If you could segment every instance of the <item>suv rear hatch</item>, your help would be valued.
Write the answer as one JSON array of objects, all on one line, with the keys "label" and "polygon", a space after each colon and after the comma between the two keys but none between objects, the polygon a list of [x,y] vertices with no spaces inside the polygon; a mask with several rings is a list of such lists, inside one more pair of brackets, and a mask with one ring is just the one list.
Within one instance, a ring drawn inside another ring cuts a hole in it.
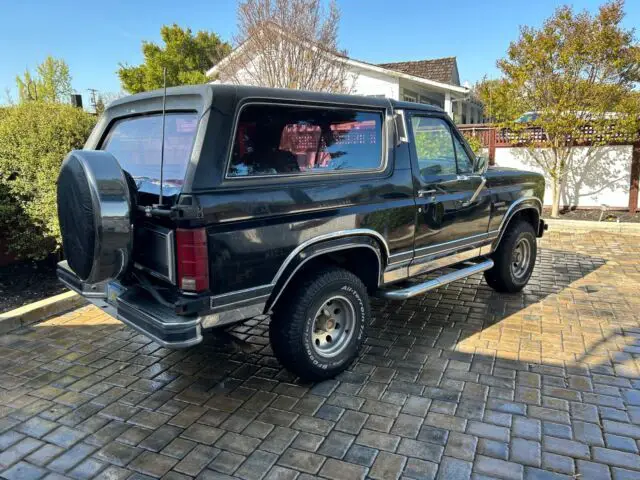
[{"label": "suv rear hatch", "polygon": [[[165,98],[157,91],[125,98],[110,104],[81,151],[72,152],[67,159],[82,167],[87,173],[85,181],[92,193],[93,201],[87,201],[88,195],[82,198],[88,210],[94,209],[95,228],[90,220],[83,225],[85,231],[95,232],[97,253],[93,251],[94,267],[103,258],[122,257],[122,269],[107,275],[95,274],[80,276],[69,266],[72,262],[61,262],[57,274],[64,283],[117,318],[167,346],[184,347],[200,341],[200,319],[197,315],[207,310],[209,303],[207,244],[203,228],[195,222],[183,220],[185,208],[180,205],[183,188],[191,168],[197,165],[211,99],[207,97],[208,89],[200,87],[181,87],[169,89]],[[67,172],[65,190],[59,185],[59,196],[68,197],[61,204],[67,209],[66,228],[77,239],[79,229],[74,229],[71,205],[75,199],[71,191],[78,186],[76,176]],[[114,189],[118,192],[128,191],[129,206],[126,213],[110,211],[109,192]],[[99,178],[101,159],[122,173],[113,177]],[[129,242],[125,244],[121,241],[123,227],[130,231]],[[121,243],[111,244],[109,235],[113,235]],[[181,203],[190,203],[191,197],[186,194]],[[74,242],[64,244],[66,255],[69,246]]]},{"label": "suv rear hatch", "polygon": [[[135,195],[134,204],[139,207],[170,207],[176,203],[182,188],[195,138],[198,124],[198,114],[194,112],[170,112],[163,115],[157,113],[127,117],[116,120],[110,127],[104,139],[101,143],[100,149],[112,153],[135,184]],[[133,255],[134,267],[141,269],[160,279],[176,285],[175,253],[175,236],[172,223],[162,218],[153,219],[153,215],[143,215],[140,211],[134,215],[134,244]],[[164,120],[164,152],[162,146],[163,122]]]}]

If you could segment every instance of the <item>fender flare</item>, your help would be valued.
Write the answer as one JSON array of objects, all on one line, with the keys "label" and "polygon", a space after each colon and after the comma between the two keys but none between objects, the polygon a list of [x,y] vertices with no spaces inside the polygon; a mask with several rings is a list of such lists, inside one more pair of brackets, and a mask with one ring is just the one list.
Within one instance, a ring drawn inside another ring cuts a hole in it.
[{"label": "fender flare", "polygon": [[[542,214],[542,203],[540,199],[536,197],[524,197],[517,200],[510,206],[502,220],[501,224],[498,230],[498,235],[494,241],[492,247],[492,251],[496,249],[500,243],[500,242],[510,223],[518,212],[525,210],[533,210],[535,213],[537,218],[536,223],[538,223]],[[537,232],[538,228],[537,225],[533,225]]]},{"label": "fender flare", "polygon": [[306,263],[315,258],[332,253],[346,250],[366,248],[374,252],[378,260],[377,270],[378,285],[380,283],[388,257],[385,243],[381,246],[382,241],[375,236],[364,233],[359,234],[349,234],[340,237],[327,239],[319,239],[295,250],[283,263],[272,283],[273,287],[271,294],[265,305],[264,312],[270,311],[277,302],[291,280]]}]

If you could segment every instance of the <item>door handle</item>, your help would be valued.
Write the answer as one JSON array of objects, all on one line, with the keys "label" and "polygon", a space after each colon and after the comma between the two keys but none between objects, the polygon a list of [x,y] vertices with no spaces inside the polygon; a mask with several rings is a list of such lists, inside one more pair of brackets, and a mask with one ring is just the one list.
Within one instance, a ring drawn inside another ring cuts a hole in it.
[{"label": "door handle", "polygon": [[430,189],[428,190],[418,190],[417,195],[418,197],[435,196],[435,195],[437,192],[438,191],[434,189]]}]

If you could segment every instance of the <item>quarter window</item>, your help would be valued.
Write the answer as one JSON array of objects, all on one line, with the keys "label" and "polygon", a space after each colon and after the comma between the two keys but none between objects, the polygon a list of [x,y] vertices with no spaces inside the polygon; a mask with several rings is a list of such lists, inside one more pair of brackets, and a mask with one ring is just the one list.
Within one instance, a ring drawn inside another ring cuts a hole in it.
[{"label": "quarter window", "polygon": [[411,119],[414,141],[419,168],[423,178],[436,176],[453,175],[457,174],[456,165],[456,159],[451,132],[448,125],[442,119],[429,117],[413,116]]},{"label": "quarter window", "polygon": [[341,109],[315,108],[298,106],[262,105],[250,105],[241,110],[237,126],[228,177],[240,177],[286,175],[304,175],[345,171],[369,171],[378,169],[382,164],[382,114],[376,112]]},{"label": "quarter window", "polygon": [[457,136],[453,136],[456,153],[458,173],[462,173],[464,174],[473,172],[473,162],[470,157],[469,157],[460,140]]}]

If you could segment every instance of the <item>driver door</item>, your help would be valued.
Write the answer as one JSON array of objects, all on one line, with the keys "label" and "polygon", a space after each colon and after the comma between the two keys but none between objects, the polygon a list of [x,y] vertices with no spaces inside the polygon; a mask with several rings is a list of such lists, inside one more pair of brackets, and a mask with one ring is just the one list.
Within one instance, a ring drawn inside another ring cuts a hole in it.
[{"label": "driver door", "polygon": [[491,210],[490,196],[484,185],[484,177],[473,172],[473,158],[462,140],[447,120],[440,116],[432,116],[414,112],[411,116],[411,145],[417,215],[417,221],[414,245],[415,252],[411,275],[428,270],[433,260],[449,256],[469,250],[469,256],[474,256],[472,250],[486,242],[486,235],[488,228]]}]

